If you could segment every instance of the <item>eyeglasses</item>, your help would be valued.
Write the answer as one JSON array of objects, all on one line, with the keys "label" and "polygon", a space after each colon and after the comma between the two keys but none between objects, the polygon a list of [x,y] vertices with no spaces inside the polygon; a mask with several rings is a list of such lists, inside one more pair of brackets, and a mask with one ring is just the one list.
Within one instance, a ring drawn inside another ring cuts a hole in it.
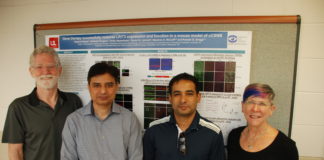
[{"label": "eyeglasses", "polygon": [[184,155],[186,154],[186,149],[185,140],[185,136],[183,132],[181,133],[180,134],[178,141],[178,148],[181,154]]},{"label": "eyeglasses", "polygon": [[273,104],[269,104],[262,102],[248,101],[246,101],[245,104],[249,106],[256,105],[260,107],[261,108],[265,108],[270,106]]},{"label": "eyeglasses", "polygon": [[39,71],[39,70],[43,70],[45,68],[48,70],[52,70],[57,68],[59,66],[56,64],[51,64],[49,65],[38,65],[32,66],[32,68]]}]

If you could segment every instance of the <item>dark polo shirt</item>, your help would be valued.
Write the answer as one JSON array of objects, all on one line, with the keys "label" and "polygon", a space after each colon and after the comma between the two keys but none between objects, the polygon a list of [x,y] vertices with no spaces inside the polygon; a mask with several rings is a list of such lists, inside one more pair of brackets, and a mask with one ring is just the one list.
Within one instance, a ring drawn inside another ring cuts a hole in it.
[{"label": "dark polo shirt", "polygon": [[25,160],[60,160],[60,150],[62,141],[61,134],[67,116],[78,108],[82,107],[82,103],[79,97],[75,94],[58,91],[59,93],[59,97],[54,110],[47,104],[39,100],[36,96],[36,87],[31,94],[15,99],[10,105],[8,111],[3,132],[2,143],[23,143],[23,152]]},{"label": "dark polo shirt", "polygon": [[188,129],[184,133],[185,139],[186,153],[184,156],[179,150],[179,144],[178,131],[176,121],[174,117],[174,114],[152,122],[150,123],[150,127],[146,129],[143,140],[143,152],[144,156],[143,160],[225,160],[225,154],[224,143],[222,133],[219,127],[206,119],[200,116],[198,112],[197,112],[194,119]]}]

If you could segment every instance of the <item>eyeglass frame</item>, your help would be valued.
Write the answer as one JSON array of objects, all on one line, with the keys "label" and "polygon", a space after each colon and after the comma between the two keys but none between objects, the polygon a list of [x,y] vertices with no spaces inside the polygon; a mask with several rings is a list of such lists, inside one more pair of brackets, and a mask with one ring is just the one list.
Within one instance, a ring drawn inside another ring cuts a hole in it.
[{"label": "eyeglass frame", "polygon": [[273,103],[267,104],[263,102],[257,102],[252,100],[248,100],[244,102],[243,103],[249,106],[256,105],[260,107],[261,108],[265,108],[269,107],[273,105]]},{"label": "eyeglass frame", "polygon": [[53,70],[58,68],[59,66],[59,64],[51,64],[47,65],[32,65],[31,68],[33,68],[35,70],[39,71],[44,69],[45,67],[47,71],[48,70]]}]

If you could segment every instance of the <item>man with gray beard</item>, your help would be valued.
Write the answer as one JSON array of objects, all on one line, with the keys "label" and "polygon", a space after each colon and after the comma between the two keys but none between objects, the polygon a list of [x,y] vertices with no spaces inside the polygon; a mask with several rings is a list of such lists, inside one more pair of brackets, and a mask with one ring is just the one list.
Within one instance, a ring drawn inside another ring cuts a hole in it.
[{"label": "man with gray beard", "polygon": [[58,79],[62,72],[62,67],[58,56],[54,49],[46,46],[42,46],[35,49],[30,57],[30,65],[29,69],[31,76],[36,80],[36,86],[32,92],[28,95],[15,99],[9,106],[6,120],[3,132],[2,143],[8,143],[8,154],[10,160],[60,160],[60,151],[62,139],[61,134],[67,116],[74,111],[82,106],[82,103],[79,97],[74,94],[63,92],[58,89]]}]

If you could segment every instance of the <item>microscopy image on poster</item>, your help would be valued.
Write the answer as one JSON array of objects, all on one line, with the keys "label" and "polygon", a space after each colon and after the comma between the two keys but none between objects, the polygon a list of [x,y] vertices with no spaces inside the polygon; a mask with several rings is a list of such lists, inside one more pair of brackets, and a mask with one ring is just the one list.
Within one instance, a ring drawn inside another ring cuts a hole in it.
[{"label": "microscopy image on poster", "polygon": [[121,82],[119,90],[116,96],[115,102],[132,111],[136,114],[142,124],[143,128],[147,128],[149,123],[172,113],[172,107],[168,101],[168,94],[167,87],[169,82],[172,77],[180,73],[186,72],[195,76],[199,82],[202,99],[197,109],[201,115],[207,118],[221,127],[226,141],[228,133],[231,129],[238,126],[245,125],[245,120],[241,111],[241,99],[244,88],[249,82],[251,51],[252,31],[196,31],[178,32],[163,31],[159,32],[123,32],[84,34],[60,35],[50,35],[46,37],[46,44],[51,45],[55,44],[55,48],[58,52],[61,59],[64,71],[61,76],[59,86],[61,90],[77,93],[85,104],[89,103],[90,97],[87,88],[87,72],[92,64],[103,61],[120,69]]},{"label": "microscopy image on poster", "polygon": [[157,120],[166,116],[168,116],[172,113],[172,109],[171,104],[165,103],[155,103],[151,102],[153,103],[144,103],[144,128],[145,128],[149,127],[149,125],[152,121]]},{"label": "microscopy image on poster", "polygon": [[130,94],[116,94],[115,102],[120,105],[131,111],[133,111],[133,100],[132,102],[133,96]]},{"label": "microscopy image on poster", "polygon": [[226,61],[228,62],[222,61],[195,61],[194,64],[194,76],[197,78],[201,88],[200,89],[201,91],[210,92],[229,92],[234,93],[235,85],[235,74],[236,62]]}]

